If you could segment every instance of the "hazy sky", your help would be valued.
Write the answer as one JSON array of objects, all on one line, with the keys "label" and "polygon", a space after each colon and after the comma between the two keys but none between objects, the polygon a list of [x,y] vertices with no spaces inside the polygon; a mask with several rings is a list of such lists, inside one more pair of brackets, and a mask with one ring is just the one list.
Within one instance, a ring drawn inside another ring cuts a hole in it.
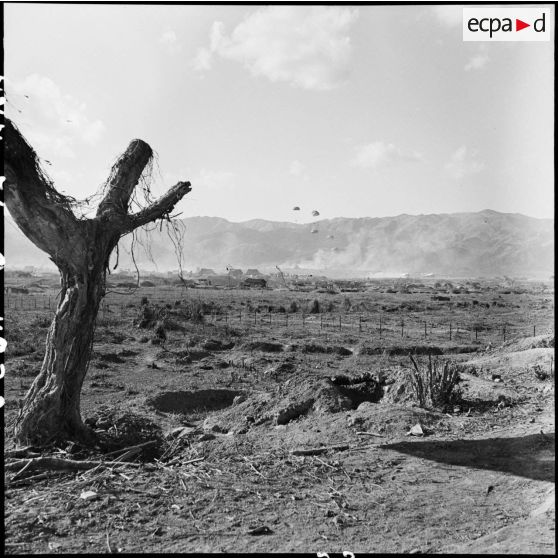
[{"label": "hazy sky", "polygon": [[157,153],[160,172],[156,186],[158,194],[179,180],[190,180],[194,189],[179,206],[185,216],[210,215],[240,221],[254,218],[309,221],[314,208],[324,218],[493,210],[543,217],[553,217],[553,99],[554,42],[484,43],[462,42],[461,6],[273,6],[9,5],[5,6],[6,110],[43,158],[51,162],[45,167],[61,190],[81,198],[95,191],[107,176],[112,163],[134,137],[146,140]]}]

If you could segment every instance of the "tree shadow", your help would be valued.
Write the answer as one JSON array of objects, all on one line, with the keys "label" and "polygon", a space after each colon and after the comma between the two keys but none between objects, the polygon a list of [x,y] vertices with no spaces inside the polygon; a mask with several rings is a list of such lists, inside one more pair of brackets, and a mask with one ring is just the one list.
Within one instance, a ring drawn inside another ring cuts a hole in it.
[{"label": "tree shadow", "polygon": [[452,465],[503,472],[536,480],[555,482],[555,462],[554,453],[555,433],[536,434],[519,437],[503,438],[493,438],[473,440],[433,441],[408,441],[382,445],[380,447],[384,449],[390,449],[418,457]]}]

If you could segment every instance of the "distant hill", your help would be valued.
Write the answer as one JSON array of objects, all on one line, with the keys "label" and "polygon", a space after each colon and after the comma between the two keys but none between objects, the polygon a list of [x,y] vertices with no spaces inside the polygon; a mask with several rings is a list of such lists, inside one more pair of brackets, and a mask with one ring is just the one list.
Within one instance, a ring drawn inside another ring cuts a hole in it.
[{"label": "distant hill", "polygon": [[[504,275],[548,278],[554,271],[554,220],[538,219],[518,214],[507,214],[487,210],[474,213],[411,215],[377,218],[339,218],[318,221],[312,225],[256,220],[236,223],[215,217],[191,217],[183,220],[186,228],[183,250],[184,267],[189,270],[198,267],[224,268],[228,265],[241,268],[255,267],[264,269],[278,266],[330,270],[340,270],[356,274],[382,272],[409,273],[429,273],[458,276],[491,276]],[[8,216],[5,225],[5,249],[7,266],[48,265],[48,258],[25,238]],[[150,233],[151,252],[159,270],[177,269],[177,261],[172,243],[163,229]],[[130,237],[123,239],[124,249],[120,251],[120,268],[132,268],[130,257],[126,252],[130,245]],[[141,268],[155,269],[142,247],[138,248],[136,260]]]}]

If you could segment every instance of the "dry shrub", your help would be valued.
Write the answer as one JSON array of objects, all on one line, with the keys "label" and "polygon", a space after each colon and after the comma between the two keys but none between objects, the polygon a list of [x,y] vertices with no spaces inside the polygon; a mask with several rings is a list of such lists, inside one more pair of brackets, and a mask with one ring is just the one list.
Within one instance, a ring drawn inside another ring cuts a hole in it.
[{"label": "dry shrub", "polygon": [[189,321],[196,323],[202,323],[204,320],[204,314],[206,309],[204,304],[202,301],[193,299],[188,301],[182,308],[185,315]]},{"label": "dry shrub", "polygon": [[165,327],[163,322],[160,321],[156,323],[154,331],[155,338],[161,341],[165,341],[166,339],[166,334]]},{"label": "dry shrub", "polygon": [[8,349],[8,353],[10,357],[14,357],[25,356],[33,353],[36,351],[36,347],[34,343],[29,340],[24,340],[20,342],[13,342],[9,344]]},{"label": "dry shrub", "polygon": [[308,309],[308,313],[312,314],[316,314],[320,313],[320,304],[318,300],[314,299],[310,304]]},{"label": "dry shrub", "polygon": [[143,304],[140,308],[139,315],[135,322],[138,328],[150,328],[154,326],[157,320],[157,314],[156,309],[147,304]]},{"label": "dry shrub", "polygon": [[455,362],[449,361],[442,361],[436,358],[434,359],[429,355],[426,365],[420,366],[412,355],[409,356],[413,365],[411,372],[410,379],[414,394],[420,406],[424,408],[428,406],[436,408],[444,408],[458,402],[461,397],[461,393],[458,384],[460,380],[459,371],[459,367]]},{"label": "dry shrub", "polygon": [[30,327],[33,328],[42,328],[42,329],[50,327],[50,326],[52,322],[52,318],[48,316],[38,316],[30,322]]}]

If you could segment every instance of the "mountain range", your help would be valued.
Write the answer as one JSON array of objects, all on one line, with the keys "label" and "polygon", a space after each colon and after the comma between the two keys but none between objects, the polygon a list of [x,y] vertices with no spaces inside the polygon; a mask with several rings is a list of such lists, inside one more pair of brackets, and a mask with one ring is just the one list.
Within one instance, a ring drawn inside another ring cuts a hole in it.
[{"label": "mountain range", "polygon": [[[286,269],[299,268],[321,270],[325,273],[351,275],[376,274],[430,274],[452,276],[522,276],[547,278],[554,272],[554,219],[540,219],[521,215],[485,210],[473,213],[414,215],[374,218],[338,218],[322,220],[309,224],[269,221],[257,219],[238,223],[217,217],[194,217],[183,219],[185,233],[182,243],[183,266],[186,271],[202,267],[223,271],[226,267],[272,269],[277,265]],[[177,268],[177,258],[173,244],[164,226],[148,233],[141,231],[134,253],[140,269],[164,271]],[[7,215],[5,226],[5,251],[7,267],[38,266],[51,265],[46,255],[33,245]],[[131,235],[122,239],[119,260],[120,269],[133,268],[130,255]],[[142,245],[149,245],[155,266]]]}]

